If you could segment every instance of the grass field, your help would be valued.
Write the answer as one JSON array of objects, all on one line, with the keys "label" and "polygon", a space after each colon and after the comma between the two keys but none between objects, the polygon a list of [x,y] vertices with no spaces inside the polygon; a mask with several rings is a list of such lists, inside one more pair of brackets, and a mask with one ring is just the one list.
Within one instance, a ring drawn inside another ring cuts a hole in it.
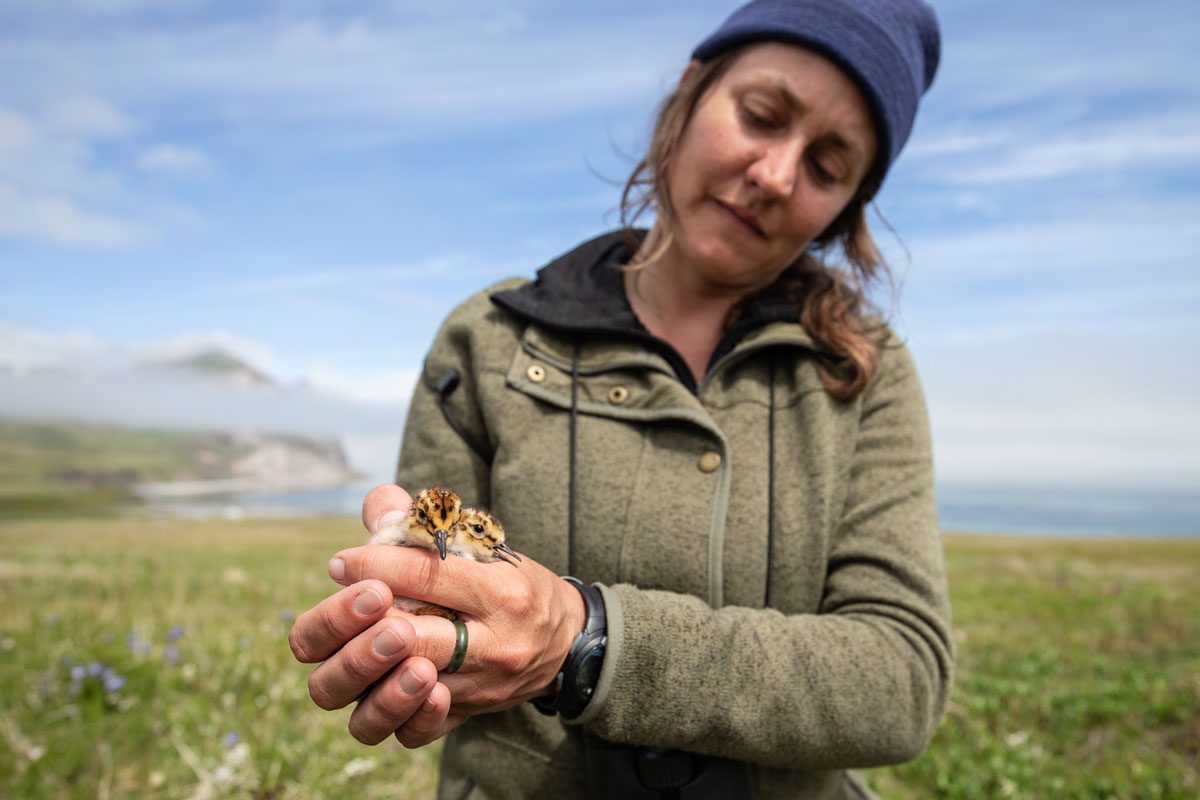
[{"label": "grass field", "polygon": [[[361,540],[356,522],[345,520],[208,522],[160,521],[0,521],[0,798],[363,798],[432,797],[437,747],[409,753],[393,744],[367,749],[345,734],[346,712],[324,713],[308,702],[304,668],[292,661],[285,639],[293,615],[333,589],[323,571],[331,552]],[[1154,542],[947,536],[960,666],[950,711],[930,750],[913,764],[868,773],[886,798],[1195,798],[1200,792],[1200,540]]]}]

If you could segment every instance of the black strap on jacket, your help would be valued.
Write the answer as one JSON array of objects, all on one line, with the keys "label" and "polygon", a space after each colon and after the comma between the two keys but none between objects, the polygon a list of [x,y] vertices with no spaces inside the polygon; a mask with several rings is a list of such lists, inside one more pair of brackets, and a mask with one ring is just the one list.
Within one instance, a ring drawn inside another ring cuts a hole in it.
[{"label": "black strap on jacket", "polygon": [[461,373],[453,367],[449,367],[435,380],[430,380],[427,373],[423,372],[425,386],[435,393],[440,411],[447,422],[455,432],[471,449],[478,457],[486,463],[491,463],[492,457],[490,449],[481,444],[470,435],[456,418],[451,414],[447,404],[448,397],[461,384]]},{"label": "black strap on jacket", "polygon": [[568,498],[568,575],[576,575],[576,480],[577,454],[578,394],[580,348],[579,337],[574,340],[571,383],[571,399],[568,464],[569,477]]}]

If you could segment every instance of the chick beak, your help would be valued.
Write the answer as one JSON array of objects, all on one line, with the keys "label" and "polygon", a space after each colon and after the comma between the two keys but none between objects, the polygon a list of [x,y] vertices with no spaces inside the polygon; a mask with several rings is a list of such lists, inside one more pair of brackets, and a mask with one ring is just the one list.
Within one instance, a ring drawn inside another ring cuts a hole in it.
[{"label": "chick beak", "polygon": [[[518,561],[522,560],[519,555],[514,552],[506,543],[500,542],[494,546],[494,550],[510,556]],[[509,563],[513,563],[503,556],[497,553],[496,557]]]},{"label": "chick beak", "polygon": [[438,551],[442,560],[445,560],[447,556],[447,550],[446,546],[447,534],[446,530],[439,530],[434,533],[434,535]]}]

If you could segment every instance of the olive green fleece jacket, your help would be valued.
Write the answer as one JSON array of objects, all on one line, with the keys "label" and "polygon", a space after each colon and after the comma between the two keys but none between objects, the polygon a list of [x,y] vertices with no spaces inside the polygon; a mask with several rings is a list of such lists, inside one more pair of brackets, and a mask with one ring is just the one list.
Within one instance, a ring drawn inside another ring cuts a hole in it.
[{"label": "olive green fleece jacket", "polygon": [[[581,727],[615,742],[688,750],[750,762],[757,798],[836,798],[869,796],[850,769],[906,761],[922,751],[938,723],[948,698],[953,657],[945,576],[935,511],[927,414],[914,365],[903,345],[890,341],[870,386],[851,402],[833,400],[819,383],[812,341],[799,324],[772,321],[747,334],[713,366],[694,394],[662,355],[629,338],[596,334],[580,338],[577,365],[576,576],[601,585],[607,608],[609,643],[595,697],[580,718],[569,723],[541,715],[531,705],[473,718],[448,737],[442,759],[439,798],[586,797]],[[502,520],[513,548],[563,575],[567,572],[570,411],[576,336],[525,320],[493,304],[489,295],[528,283],[513,279],[470,298],[451,314],[434,340],[409,411],[396,482],[413,492],[429,485],[451,485],[467,503],[487,506]],[[462,380],[439,406],[436,384],[450,367]]]}]

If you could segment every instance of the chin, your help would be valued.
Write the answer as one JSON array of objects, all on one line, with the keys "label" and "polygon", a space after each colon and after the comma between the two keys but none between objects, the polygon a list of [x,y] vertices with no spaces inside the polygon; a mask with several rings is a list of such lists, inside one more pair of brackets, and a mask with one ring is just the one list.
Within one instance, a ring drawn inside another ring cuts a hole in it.
[{"label": "chin", "polygon": [[777,267],[761,259],[757,259],[722,242],[713,242],[700,245],[691,252],[689,260],[694,271],[711,285],[740,290],[752,290],[766,285],[773,281],[783,267]]}]

